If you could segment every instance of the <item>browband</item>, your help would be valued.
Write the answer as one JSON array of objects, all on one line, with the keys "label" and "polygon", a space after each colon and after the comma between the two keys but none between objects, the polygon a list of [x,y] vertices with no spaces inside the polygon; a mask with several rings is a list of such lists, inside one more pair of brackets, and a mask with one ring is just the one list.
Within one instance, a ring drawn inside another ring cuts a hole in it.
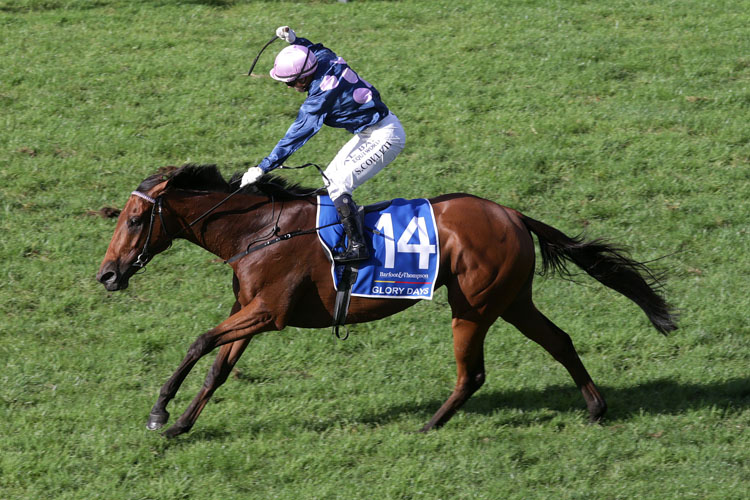
[{"label": "browband", "polygon": [[130,193],[133,195],[143,199],[154,204],[157,203],[155,199],[137,190]]}]

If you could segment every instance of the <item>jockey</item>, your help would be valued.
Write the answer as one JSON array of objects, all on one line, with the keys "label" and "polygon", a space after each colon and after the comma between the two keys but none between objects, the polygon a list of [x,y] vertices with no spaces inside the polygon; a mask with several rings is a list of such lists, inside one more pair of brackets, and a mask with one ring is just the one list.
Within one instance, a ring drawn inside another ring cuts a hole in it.
[{"label": "jockey", "polygon": [[250,168],[242,177],[241,186],[256,182],[262,175],[282,165],[284,161],[318,132],[323,125],[346,129],[354,135],[338,153],[325,170],[326,186],[348,238],[347,249],[341,254],[334,256],[335,262],[348,262],[366,260],[370,255],[363,233],[362,221],[351,195],[354,190],[393,161],[405,145],[405,133],[399,120],[383,103],[377,90],[350,68],[344,60],[324,46],[299,37],[287,26],[277,28],[276,35],[290,44],[277,55],[270,76],[301,93],[307,91],[308,95],[300,108],[296,119],[269,155],[256,166]]}]

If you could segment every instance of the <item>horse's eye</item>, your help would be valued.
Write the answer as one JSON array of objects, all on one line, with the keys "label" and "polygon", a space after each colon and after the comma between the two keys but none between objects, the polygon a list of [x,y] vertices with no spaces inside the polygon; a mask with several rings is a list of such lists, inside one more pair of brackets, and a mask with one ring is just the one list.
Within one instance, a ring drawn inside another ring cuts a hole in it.
[{"label": "horse's eye", "polygon": [[135,227],[139,226],[142,222],[140,218],[140,217],[135,216],[128,218],[128,226],[132,228]]}]

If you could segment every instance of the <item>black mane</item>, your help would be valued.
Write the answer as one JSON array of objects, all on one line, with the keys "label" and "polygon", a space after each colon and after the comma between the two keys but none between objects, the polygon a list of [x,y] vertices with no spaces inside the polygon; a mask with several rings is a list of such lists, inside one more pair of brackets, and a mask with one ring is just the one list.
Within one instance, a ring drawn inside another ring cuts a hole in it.
[{"label": "black mane", "polygon": [[[200,192],[232,193],[238,188],[243,173],[235,173],[228,182],[224,178],[216,165],[203,165],[187,164],[180,167],[165,167],[143,181],[138,187],[138,191],[147,192],[161,182],[169,180],[169,188]],[[282,177],[266,174],[259,181],[242,189],[240,193],[253,195],[270,196],[280,200],[288,200],[297,199],[321,192],[311,188],[302,187],[297,184],[291,183]]]}]

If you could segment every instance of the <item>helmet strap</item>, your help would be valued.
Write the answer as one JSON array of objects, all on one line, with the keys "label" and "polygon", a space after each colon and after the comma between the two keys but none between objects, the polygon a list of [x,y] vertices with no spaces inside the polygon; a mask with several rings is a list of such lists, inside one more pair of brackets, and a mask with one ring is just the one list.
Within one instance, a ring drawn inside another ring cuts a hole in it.
[{"label": "helmet strap", "polygon": [[292,80],[290,80],[290,84],[298,80],[305,71],[305,66],[308,60],[309,60],[310,51],[311,50],[307,49],[305,60],[303,62],[302,66],[300,70]]}]

